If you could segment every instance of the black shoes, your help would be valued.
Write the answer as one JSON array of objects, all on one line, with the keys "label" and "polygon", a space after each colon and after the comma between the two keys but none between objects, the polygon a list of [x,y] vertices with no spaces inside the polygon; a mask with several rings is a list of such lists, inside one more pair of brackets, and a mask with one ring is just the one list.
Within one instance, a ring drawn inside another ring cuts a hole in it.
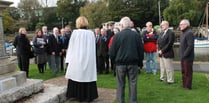
[{"label": "black shoes", "polygon": [[167,82],[169,86],[170,85],[174,83],[173,82]]}]

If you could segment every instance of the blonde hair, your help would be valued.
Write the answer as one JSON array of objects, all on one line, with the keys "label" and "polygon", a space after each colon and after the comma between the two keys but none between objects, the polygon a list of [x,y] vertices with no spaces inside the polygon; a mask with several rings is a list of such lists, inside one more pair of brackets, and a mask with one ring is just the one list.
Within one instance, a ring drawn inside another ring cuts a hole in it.
[{"label": "blonde hair", "polygon": [[87,18],[83,16],[81,16],[77,18],[76,21],[76,28],[83,28],[88,27],[89,24]]},{"label": "blonde hair", "polygon": [[20,27],[19,30],[19,34],[22,34],[23,31],[27,31],[26,30],[24,27]]}]

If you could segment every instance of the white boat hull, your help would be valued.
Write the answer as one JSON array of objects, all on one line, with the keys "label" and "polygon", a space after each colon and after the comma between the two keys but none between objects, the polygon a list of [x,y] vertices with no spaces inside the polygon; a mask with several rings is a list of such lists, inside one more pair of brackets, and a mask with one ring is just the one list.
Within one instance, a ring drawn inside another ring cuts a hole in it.
[{"label": "white boat hull", "polygon": [[195,40],[194,45],[195,48],[201,48],[204,47],[202,48],[209,47],[209,40]]}]

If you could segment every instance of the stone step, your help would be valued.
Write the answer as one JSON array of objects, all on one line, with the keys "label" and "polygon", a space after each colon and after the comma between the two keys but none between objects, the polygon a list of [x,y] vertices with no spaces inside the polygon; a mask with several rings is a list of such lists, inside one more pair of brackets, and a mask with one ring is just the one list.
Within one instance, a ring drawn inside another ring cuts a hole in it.
[{"label": "stone step", "polygon": [[65,93],[66,95],[66,86],[58,86],[50,84],[44,84],[44,88],[43,92],[38,93],[26,98],[24,98],[24,99],[17,102],[15,103],[64,103],[66,100]]},{"label": "stone step", "polygon": [[16,72],[5,73],[7,74],[0,75],[0,81],[4,80],[5,79],[12,77],[16,78],[17,87],[18,86],[19,86],[25,83],[27,78],[26,77],[26,73],[23,71],[14,71]]},{"label": "stone step", "polygon": [[0,93],[0,103],[13,103],[22,98],[25,97],[29,96],[35,93],[37,93],[44,89],[43,82],[42,80],[32,79],[27,79],[25,83],[24,83],[20,86],[18,86],[14,88],[8,90]]}]

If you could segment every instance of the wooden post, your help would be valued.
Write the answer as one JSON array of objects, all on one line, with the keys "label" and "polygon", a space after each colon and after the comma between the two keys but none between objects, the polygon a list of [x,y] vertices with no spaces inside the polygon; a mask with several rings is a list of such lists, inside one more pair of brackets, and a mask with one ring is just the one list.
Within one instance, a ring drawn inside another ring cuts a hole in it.
[{"label": "wooden post", "polygon": [[205,9],[206,13],[206,31],[205,29],[207,38],[208,36],[208,2],[206,5],[206,11]]}]

